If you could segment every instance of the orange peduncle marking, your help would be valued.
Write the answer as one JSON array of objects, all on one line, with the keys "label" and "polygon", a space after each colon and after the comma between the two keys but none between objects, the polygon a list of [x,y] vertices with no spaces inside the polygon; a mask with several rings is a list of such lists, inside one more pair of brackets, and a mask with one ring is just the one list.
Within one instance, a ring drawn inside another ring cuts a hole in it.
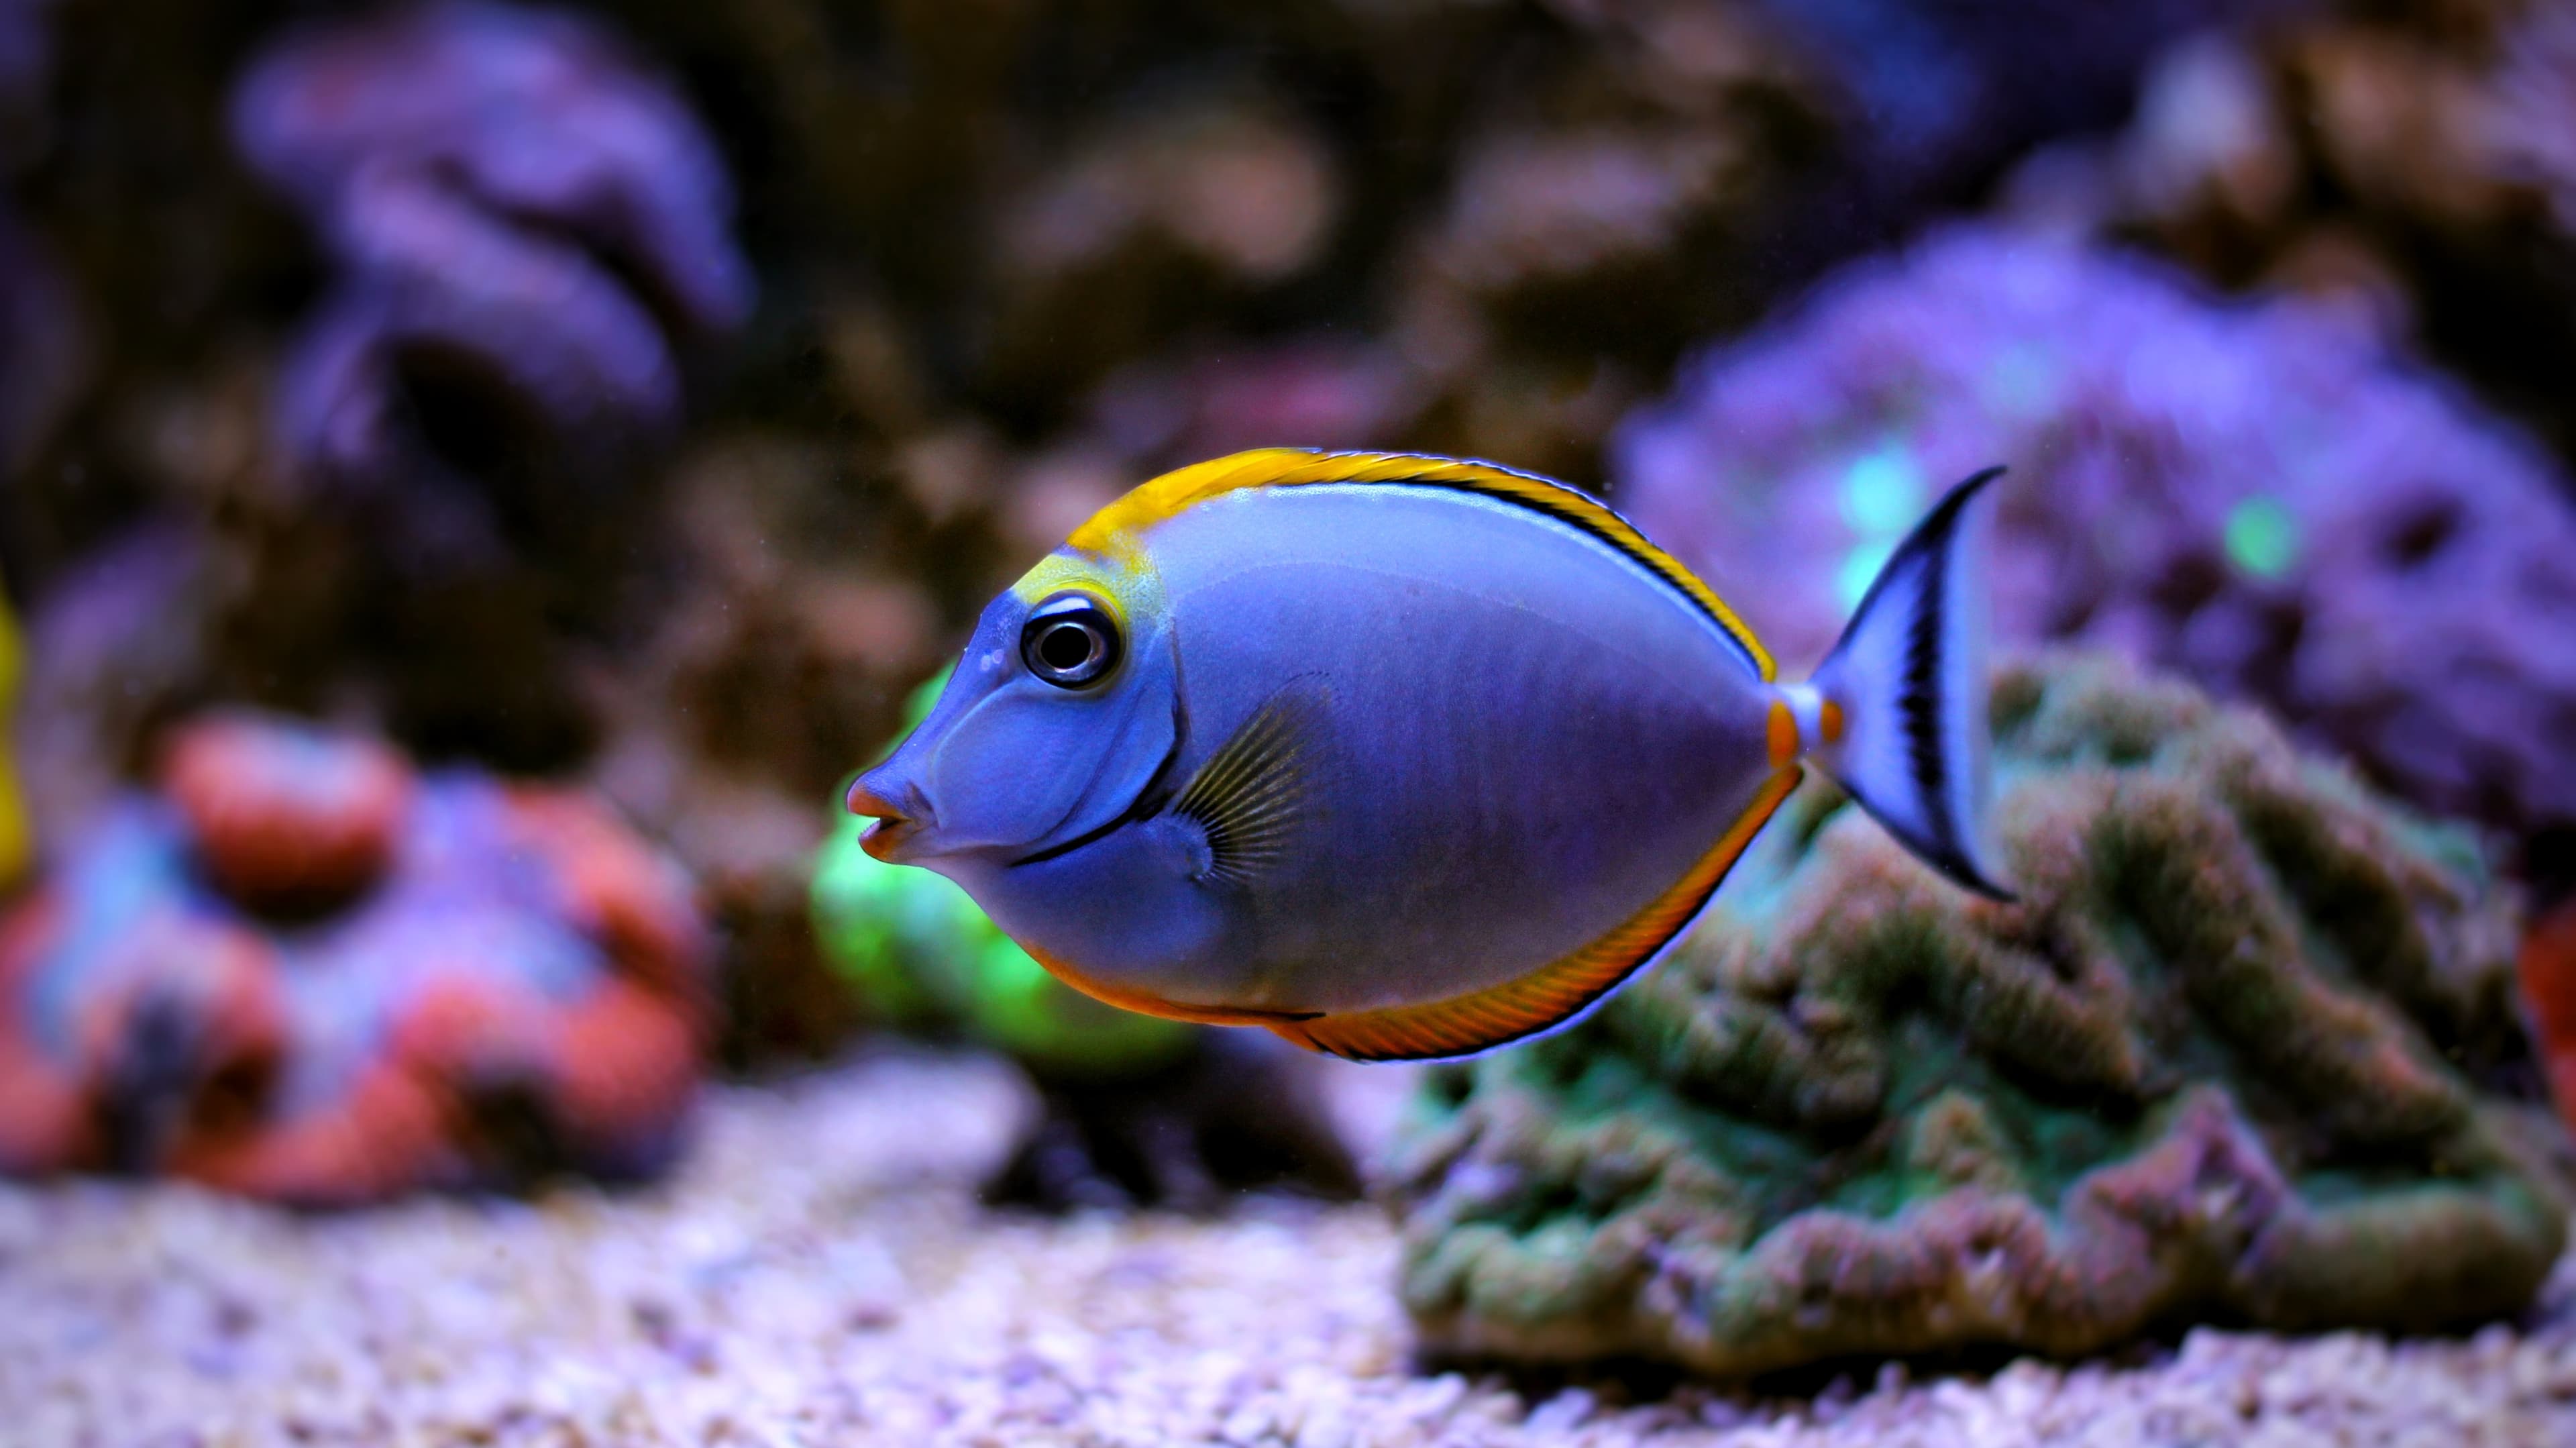
[{"label": "orange peduncle marking", "polygon": [[1774,700],[1769,707],[1766,731],[1766,740],[1770,765],[1776,770],[1796,760],[1800,747],[1799,733],[1794,713],[1785,701]]}]

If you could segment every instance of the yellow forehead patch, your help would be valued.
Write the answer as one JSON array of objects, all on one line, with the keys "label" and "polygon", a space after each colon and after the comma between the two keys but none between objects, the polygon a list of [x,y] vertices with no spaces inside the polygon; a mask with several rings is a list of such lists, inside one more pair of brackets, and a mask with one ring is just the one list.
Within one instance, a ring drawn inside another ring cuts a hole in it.
[{"label": "yellow forehead patch", "polygon": [[1086,586],[1096,589],[1106,589],[1105,570],[1097,564],[1059,552],[1044,557],[1013,585],[1013,591],[1022,601],[1032,605],[1069,586]]},{"label": "yellow forehead patch", "polygon": [[1103,550],[1081,550],[1071,545],[1046,556],[1011,586],[1019,602],[1033,607],[1053,595],[1077,587],[1098,596],[1132,635],[1137,621],[1159,617],[1163,601],[1161,581],[1150,560],[1131,538],[1121,538],[1114,547]]},{"label": "yellow forehead patch", "polygon": [[1681,591],[1744,649],[1766,682],[1776,677],[1776,664],[1747,627],[1707,585],[1604,505],[1556,481],[1491,464],[1418,454],[1314,451],[1306,449],[1272,448],[1241,452],[1179,469],[1141,484],[1088,519],[1067,540],[1071,549],[1132,568],[1142,562],[1141,537],[1148,529],[1205,500],[1242,489],[1332,483],[1383,483],[1452,488],[1511,500],[1575,526],[1606,541]]}]

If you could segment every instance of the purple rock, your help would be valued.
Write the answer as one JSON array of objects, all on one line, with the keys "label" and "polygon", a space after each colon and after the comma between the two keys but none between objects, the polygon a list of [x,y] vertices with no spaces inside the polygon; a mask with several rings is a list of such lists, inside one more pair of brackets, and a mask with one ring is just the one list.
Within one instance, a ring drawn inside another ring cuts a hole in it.
[{"label": "purple rock", "polygon": [[233,137],[247,161],[309,216],[340,269],[341,283],[301,342],[281,384],[281,428],[298,455],[330,474],[375,477],[402,465],[421,422],[403,388],[421,378],[481,390],[493,413],[535,427],[578,464],[666,432],[678,419],[685,348],[738,327],[752,303],[750,271],[729,237],[732,191],[714,146],[680,98],[595,25],[566,13],[452,2],[296,33],[266,54],[240,82],[233,101]]},{"label": "purple rock", "polygon": [[1630,420],[1614,444],[1618,496],[1644,527],[1736,603],[1792,670],[1819,659],[1889,547],[1943,486],[1986,464],[2006,463],[1993,567],[1998,629],[2006,639],[2084,638],[2110,642],[2273,710],[2422,805],[2526,832],[2576,819],[2576,611],[2576,527],[2564,481],[2525,438],[2386,348],[2347,314],[2312,303],[2222,304],[2145,261],[2065,242],[1959,228],[1900,258],[1857,265],[1779,324],[1698,359],[1670,401]]}]

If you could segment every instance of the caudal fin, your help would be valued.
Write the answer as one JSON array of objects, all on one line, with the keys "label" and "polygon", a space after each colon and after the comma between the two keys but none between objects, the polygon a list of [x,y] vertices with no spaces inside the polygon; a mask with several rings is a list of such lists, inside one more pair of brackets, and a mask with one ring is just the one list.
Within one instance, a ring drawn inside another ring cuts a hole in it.
[{"label": "caudal fin", "polygon": [[1986,831],[1990,781],[1986,662],[1989,624],[1984,564],[1984,510],[1975,505],[2002,467],[1978,472],[1952,489],[1895,551],[1866,594],[1835,648],[1814,675],[1816,760],[1901,842],[1962,887],[1994,899],[2011,899],[1990,868]]}]

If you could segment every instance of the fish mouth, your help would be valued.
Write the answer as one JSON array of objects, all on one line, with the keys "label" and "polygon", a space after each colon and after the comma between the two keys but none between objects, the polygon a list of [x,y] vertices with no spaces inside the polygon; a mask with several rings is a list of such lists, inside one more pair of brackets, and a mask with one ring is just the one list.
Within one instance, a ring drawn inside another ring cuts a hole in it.
[{"label": "fish mouth", "polygon": [[912,847],[929,823],[930,811],[915,785],[904,785],[901,800],[890,800],[868,788],[864,779],[852,783],[844,801],[849,813],[876,820],[860,838],[861,848],[873,858],[890,863],[907,863],[921,853]]}]

